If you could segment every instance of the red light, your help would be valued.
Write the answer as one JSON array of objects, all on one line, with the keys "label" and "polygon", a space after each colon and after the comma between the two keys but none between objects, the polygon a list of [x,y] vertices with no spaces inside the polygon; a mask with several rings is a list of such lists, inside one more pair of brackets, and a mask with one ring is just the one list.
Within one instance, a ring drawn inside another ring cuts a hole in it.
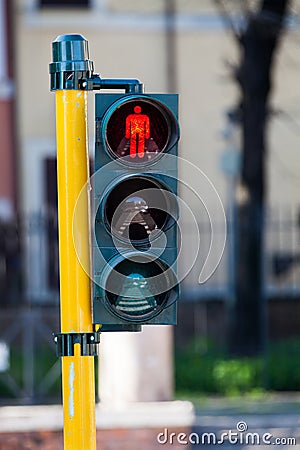
[{"label": "red light", "polygon": [[171,127],[169,118],[159,105],[146,99],[135,99],[126,101],[115,109],[112,113],[107,122],[105,139],[109,150],[116,158],[129,157],[128,159],[133,163],[142,163],[151,161],[157,157],[168,145],[170,138],[170,133]]},{"label": "red light", "polygon": [[143,158],[145,153],[145,139],[150,139],[150,122],[149,117],[145,114],[141,114],[142,108],[139,106],[134,106],[134,113],[127,116],[126,121],[126,132],[125,137],[130,140],[130,157],[134,159],[138,153],[138,157]]}]

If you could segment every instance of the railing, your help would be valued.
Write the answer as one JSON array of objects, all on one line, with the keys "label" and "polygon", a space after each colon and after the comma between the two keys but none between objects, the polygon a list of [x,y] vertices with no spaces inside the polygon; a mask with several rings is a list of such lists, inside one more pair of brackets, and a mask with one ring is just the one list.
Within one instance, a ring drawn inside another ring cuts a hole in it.
[{"label": "railing", "polygon": [[0,403],[17,403],[47,402],[55,400],[60,396],[60,362],[56,357],[53,339],[53,332],[59,331],[58,255],[57,224],[55,216],[39,213],[20,219],[13,223],[0,223],[0,299],[1,304],[0,323]]},{"label": "railing", "polygon": [[46,402],[57,400],[60,396],[60,362],[55,353],[55,348],[52,334],[54,330],[58,330],[58,312],[55,308],[43,307],[30,307],[22,306],[17,308],[9,308],[1,311],[0,324],[1,329],[0,340],[0,403],[13,403],[15,398],[19,403]]},{"label": "railing", "polygon": [[266,216],[265,239],[264,271],[265,287],[265,295],[272,298],[281,297],[300,297],[300,220],[299,211],[291,208],[280,209],[269,211]]},{"label": "railing", "polygon": [[[52,334],[59,329],[59,286],[57,223],[55,215],[38,213],[9,224],[0,224],[0,303],[1,307],[0,322],[0,402],[31,402],[50,401],[60,395],[60,363],[56,357]],[[267,212],[265,224],[264,283],[264,292],[267,297],[300,298],[300,281],[299,246],[300,238],[298,213],[296,211]],[[216,299],[225,303],[232,301],[234,294],[235,236],[233,223],[228,220],[227,227],[228,232],[226,248],[219,266],[215,272],[205,284],[198,285],[198,276],[208,250],[210,229],[206,224],[199,224],[202,242],[201,250],[191,271],[182,283],[182,300],[199,302],[199,313],[196,318],[198,330],[205,328],[205,312],[201,306],[203,300]],[[182,232],[185,238],[190,241],[186,248],[193,244],[195,237],[190,231],[188,225],[184,225]],[[188,264],[189,252],[181,259],[181,264]],[[216,217],[215,239],[218,239],[218,222]]]},{"label": "railing", "polygon": [[[263,289],[266,298],[300,297],[300,221],[299,210],[285,209],[267,211],[265,218],[264,232],[263,275],[264,282]],[[233,221],[227,220],[227,236],[226,245],[223,256],[218,267],[205,284],[199,285],[198,276],[207,254],[210,240],[211,228],[205,224],[199,224],[202,245],[202,249],[193,268],[182,284],[183,297],[188,300],[204,300],[221,298],[226,301],[231,301],[234,295],[235,277],[235,259],[237,242],[235,234],[236,226]],[[192,245],[196,237],[191,234],[188,225],[183,231],[188,237]],[[218,218],[214,217],[216,222],[214,238],[219,240],[218,231],[222,232],[222,227],[218,225]],[[186,262],[189,257],[188,252],[185,257]]]}]

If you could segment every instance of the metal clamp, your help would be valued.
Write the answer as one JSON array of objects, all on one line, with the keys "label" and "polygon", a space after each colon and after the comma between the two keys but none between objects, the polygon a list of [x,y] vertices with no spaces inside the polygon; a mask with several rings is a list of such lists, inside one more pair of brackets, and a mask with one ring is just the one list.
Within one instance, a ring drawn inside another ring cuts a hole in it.
[{"label": "metal clamp", "polygon": [[119,89],[123,90],[127,93],[132,94],[142,94],[144,91],[144,85],[137,79],[117,79],[101,78],[99,74],[95,74],[93,73],[91,78],[82,79],[78,81],[80,89],[89,91],[93,90],[110,89]]},{"label": "metal clamp", "polygon": [[93,332],[91,333],[62,333],[54,334],[54,340],[56,343],[56,352],[58,357],[67,356],[74,356],[74,344],[80,344],[81,352],[81,356],[98,356],[98,345],[96,345],[100,343],[100,332]]}]

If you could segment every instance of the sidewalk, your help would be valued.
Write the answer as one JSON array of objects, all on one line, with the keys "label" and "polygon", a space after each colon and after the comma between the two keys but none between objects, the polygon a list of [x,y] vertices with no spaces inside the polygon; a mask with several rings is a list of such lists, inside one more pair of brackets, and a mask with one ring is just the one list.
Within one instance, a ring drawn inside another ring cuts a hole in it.
[{"label": "sidewalk", "polygon": [[[97,449],[102,450],[149,450],[161,448],[156,438],[166,427],[172,432],[177,434],[190,432],[195,419],[193,406],[190,402],[180,401],[169,402],[137,403],[122,405],[115,405],[114,408],[99,404],[96,408],[97,436]],[[62,407],[57,405],[48,405],[46,406],[8,406],[0,408],[0,450],[41,450],[59,450],[63,448],[62,439],[63,415]],[[179,446],[167,446],[163,448],[179,449]]]},{"label": "sidewalk", "polygon": [[[265,395],[255,399],[247,398],[234,398],[230,399],[213,397],[199,399],[195,399],[196,415],[192,404],[187,401],[181,401],[154,403],[146,403],[120,404],[113,407],[99,404],[96,408],[97,432],[97,450],[153,450],[165,448],[179,450],[184,448],[192,450],[212,448],[212,443],[196,444],[189,445],[178,442],[178,437],[183,436],[190,437],[192,432],[197,434],[200,438],[203,434],[214,433],[217,439],[225,432],[239,432],[239,437],[245,437],[248,432],[252,439],[254,432],[261,439],[267,432],[274,438],[282,439],[280,445],[276,443],[276,448],[293,449],[300,448],[300,393]],[[8,406],[0,408],[0,450],[63,450],[62,440],[63,413],[61,404],[46,406]],[[219,446],[224,450],[235,449],[248,450],[270,448],[274,447],[260,445],[241,443],[231,444],[228,439]],[[284,442],[289,438],[294,438],[296,443],[292,442]],[[242,422],[244,431],[237,428]],[[156,438],[160,435],[160,443]],[[172,439],[171,434],[175,433]]]},{"label": "sidewalk", "polygon": [[198,398],[192,399],[198,414],[207,413],[214,415],[218,415],[251,414],[270,414],[277,413],[286,414],[295,413],[300,415],[300,392],[287,392],[283,393],[270,393],[253,396],[237,397],[228,398],[215,396]]},{"label": "sidewalk", "polygon": [[[215,445],[226,450],[233,449],[240,450],[245,449],[249,450],[258,448],[261,450],[269,448],[276,448],[293,449],[300,448],[300,396],[298,392],[288,394],[276,394],[263,396],[259,399],[252,399],[246,398],[232,399],[212,398],[197,402],[197,413],[193,429],[199,438],[200,443],[192,446],[193,450],[204,450],[212,447],[212,442],[208,443],[208,439],[215,440]],[[226,434],[223,443],[222,433]]]}]

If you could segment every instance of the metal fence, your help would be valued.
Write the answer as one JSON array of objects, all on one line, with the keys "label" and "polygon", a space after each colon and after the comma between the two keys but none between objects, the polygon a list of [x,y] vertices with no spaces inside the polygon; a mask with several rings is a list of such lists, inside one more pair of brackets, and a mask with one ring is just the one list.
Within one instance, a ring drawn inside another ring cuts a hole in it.
[{"label": "metal fence", "polygon": [[52,334],[54,330],[58,330],[58,312],[55,308],[22,306],[17,308],[7,308],[1,311],[0,324],[1,328],[0,339],[0,403],[31,403],[55,401],[60,397],[60,377],[61,371],[60,362],[56,356]]},{"label": "metal fence", "polygon": [[[264,233],[263,270],[263,291],[266,298],[289,297],[300,299],[300,220],[299,211],[291,208],[283,208],[276,210],[268,210],[265,216]],[[184,299],[197,301],[220,298],[226,301],[231,301],[234,295],[236,254],[236,225],[232,219],[232,215],[228,214],[226,247],[219,265],[215,271],[205,284],[199,285],[198,276],[207,254],[211,236],[211,228],[206,224],[199,224],[201,238],[203,242],[202,251],[199,255],[193,268],[186,278],[182,283],[182,290]],[[223,228],[217,224],[219,219],[215,217],[216,222],[214,239],[219,239],[218,232]],[[188,224],[183,231],[187,234],[189,240],[193,243],[196,237],[190,234]]]},{"label": "metal fence", "polygon": [[266,216],[265,239],[264,268],[264,292],[267,297],[300,297],[300,220],[299,211],[292,208],[274,209],[268,212]]},{"label": "metal fence", "polygon": [[20,403],[45,402],[56,400],[60,394],[60,362],[56,356],[52,333],[59,330],[58,254],[57,221],[55,215],[40,213],[16,220],[14,223],[0,223],[0,297],[1,301],[0,324],[0,403]]},{"label": "metal fence", "polygon": [[[1,306],[0,321],[0,401],[5,402],[29,402],[50,401],[60,395],[60,364],[56,357],[52,334],[59,329],[59,280],[57,220],[55,215],[38,213],[9,224],[0,222],[0,302]],[[268,211],[266,216],[265,227],[264,277],[264,290],[266,297],[300,298],[299,218],[297,211]],[[226,248],[220,264],[216,271],[204,285],[198,285],[198,275],[206,253],[205,241],[209,242],[210,228],[205,224],[199,224],[204,244],[193,268],[182,283],[182,299],[192,301],[200,305],[194,318],[196,333],[204,333],[207,326],[206,312],[201,305],[203,300],[216,299],[224,303],[232,300],[234,288],[234,250],[235,242],[234,223],[229,220],[227,224],[228,231]],[[194,237],[190,232],[188,225],[184,225],[182,232],[192,246]],[[189,258],[188,254],[183,257],[182,264]],[[215,237],[218,240],[218,223]]]}]

